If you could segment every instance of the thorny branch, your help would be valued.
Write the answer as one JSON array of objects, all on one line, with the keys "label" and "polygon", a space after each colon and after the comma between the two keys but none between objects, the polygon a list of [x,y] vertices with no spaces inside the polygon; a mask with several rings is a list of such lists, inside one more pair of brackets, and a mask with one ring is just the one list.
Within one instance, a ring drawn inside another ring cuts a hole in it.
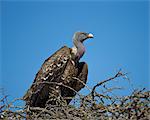
[{"label": "thorny branch", "polygon": [[[115,81],[114,80],[119,77],[127,78],[125,74],[120,70],[114,76],[102,81],[98,83],[91,89],[87,86],[84,83],[83,85],[91,92],[87,95],[82,95],[80,94],[72,88],[61,83],[49,82],[43,82],[46,84],[57,84],[55,85],[66,87],[72,90],[78,94],[78,97],[74,98],[76,101],[74,105],[73,104],[69,105],[65,104],[55,105],[47,105],[45,108],[35,107],[15,106],[13,103],[21,99],[16,99],[12,102],[8,102],[7,97],[9,96],[5,96],[0,99],[0,119],[2,119],[21,120],[25,118],[28,120],[33,119],[33,120],[42,119],[63,119],[74,120],[78,119],[79,120],[85,119],[89,120],[94,119],[106,120],[104,119],[115,120],[128,120],[126,119],[135,120],[149,120],[150,118],[150,91],[146,91],[146,89],[137,90],[133,91],[132,95],[121,97],[115,96],[115,97],[108,94],[107,94],[116,89],[121,89],[117,87],[110,88],[105,86],[106,82],[107,84],[111,81]],[[97,88],[101,86],[103,86],[106,91],[102,92],[97,92],[96,89]],[[96,97],[98,98],[100,99],[96,99]],[[79,81],[81,80],[76,79]],[[109,100],[111,101],[106,101]]]}]

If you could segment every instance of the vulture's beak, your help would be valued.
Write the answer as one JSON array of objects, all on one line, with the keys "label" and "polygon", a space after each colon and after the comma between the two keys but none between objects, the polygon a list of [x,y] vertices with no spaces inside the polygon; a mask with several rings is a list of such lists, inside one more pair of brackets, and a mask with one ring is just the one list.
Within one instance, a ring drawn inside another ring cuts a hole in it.
[{"label": "vulture's beak", "polygon": [[90,33],[86,36],[89,38],[93,38],[94,37],[93,34]]}]

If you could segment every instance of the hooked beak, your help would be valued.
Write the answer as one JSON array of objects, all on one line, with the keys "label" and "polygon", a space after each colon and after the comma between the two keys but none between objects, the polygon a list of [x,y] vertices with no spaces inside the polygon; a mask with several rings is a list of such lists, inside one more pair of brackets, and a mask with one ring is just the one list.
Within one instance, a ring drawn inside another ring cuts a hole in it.
[{"label": "hooked beak", "polygon": [[90,33],[86,36],[89,38],[93,38],[94,37],[93,34]]}]

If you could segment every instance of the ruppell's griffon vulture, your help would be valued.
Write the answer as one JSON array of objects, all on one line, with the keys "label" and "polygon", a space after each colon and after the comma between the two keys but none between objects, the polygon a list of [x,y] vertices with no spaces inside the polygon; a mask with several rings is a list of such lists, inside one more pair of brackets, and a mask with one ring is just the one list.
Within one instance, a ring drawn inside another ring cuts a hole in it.
[{"label": "ruppell's griffon vulture", "polygon": [[64,99],[68,105],[71,100],[73,100],[71,98],[75,96],[78,91],[82,89],[85,85],[87,80],[88,71],[88,67],[86,63],[84,62],[79,62],[80,58],[84,55],[85,51],[85,48],[83,44],[84,41],[90,38],[93,38],[93,35],[89,33],[81,32],[76,32],[73,37],[73,43],[75,45],[71,48],[64,46],[57,51],[51,56],[47,59],[45,61],[36,75],[36,76],[33,83],[30,88],[24,96],[23,98],[28,106],[37,107],[45,107],[47,103],[48,104],[57,104],[57,102],[56,102],[59,97]]}]

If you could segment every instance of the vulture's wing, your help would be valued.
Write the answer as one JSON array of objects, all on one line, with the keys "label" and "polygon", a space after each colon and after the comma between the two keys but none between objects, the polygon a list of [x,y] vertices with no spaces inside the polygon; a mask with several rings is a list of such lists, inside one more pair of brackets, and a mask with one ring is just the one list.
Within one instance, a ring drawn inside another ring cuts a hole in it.
[{"label": "vulture's wing", "polygon": [[70,62],[71,58],[71,49],[65,46],[61,48],[50,57],[46,60],[45,61],[42,66],[38,73],[37,73],[34,81],[32,85],[23,98],[30,106],[39,106],[43,107],[48,99],[49,95],[50,87],[54,85],[46,84],[42,84],[45,82],[55,82],[59,83],[61,80],[62,75],[64,72],[66,66],[69,60]]},{"label": "vulture's wing", "polygon": [[[66,68],[63,74],[63,75],[65,78],[64,82],[63,83],[68,86],[70,87],[70,88],[69,88],[62,86],[61,89],[61,94],[67,102],[68,105],[72,99],[71,97],[74,97],[76,94],[76,92],[80,91],[85,85],[87,81],[88,71],[88,66],[85,62],[81,62],[77,63],[76,64],[75,66],[71,64],[73,63],[69,61],[67,64]],[[70,89],[71,87],[72,89]]]}]

